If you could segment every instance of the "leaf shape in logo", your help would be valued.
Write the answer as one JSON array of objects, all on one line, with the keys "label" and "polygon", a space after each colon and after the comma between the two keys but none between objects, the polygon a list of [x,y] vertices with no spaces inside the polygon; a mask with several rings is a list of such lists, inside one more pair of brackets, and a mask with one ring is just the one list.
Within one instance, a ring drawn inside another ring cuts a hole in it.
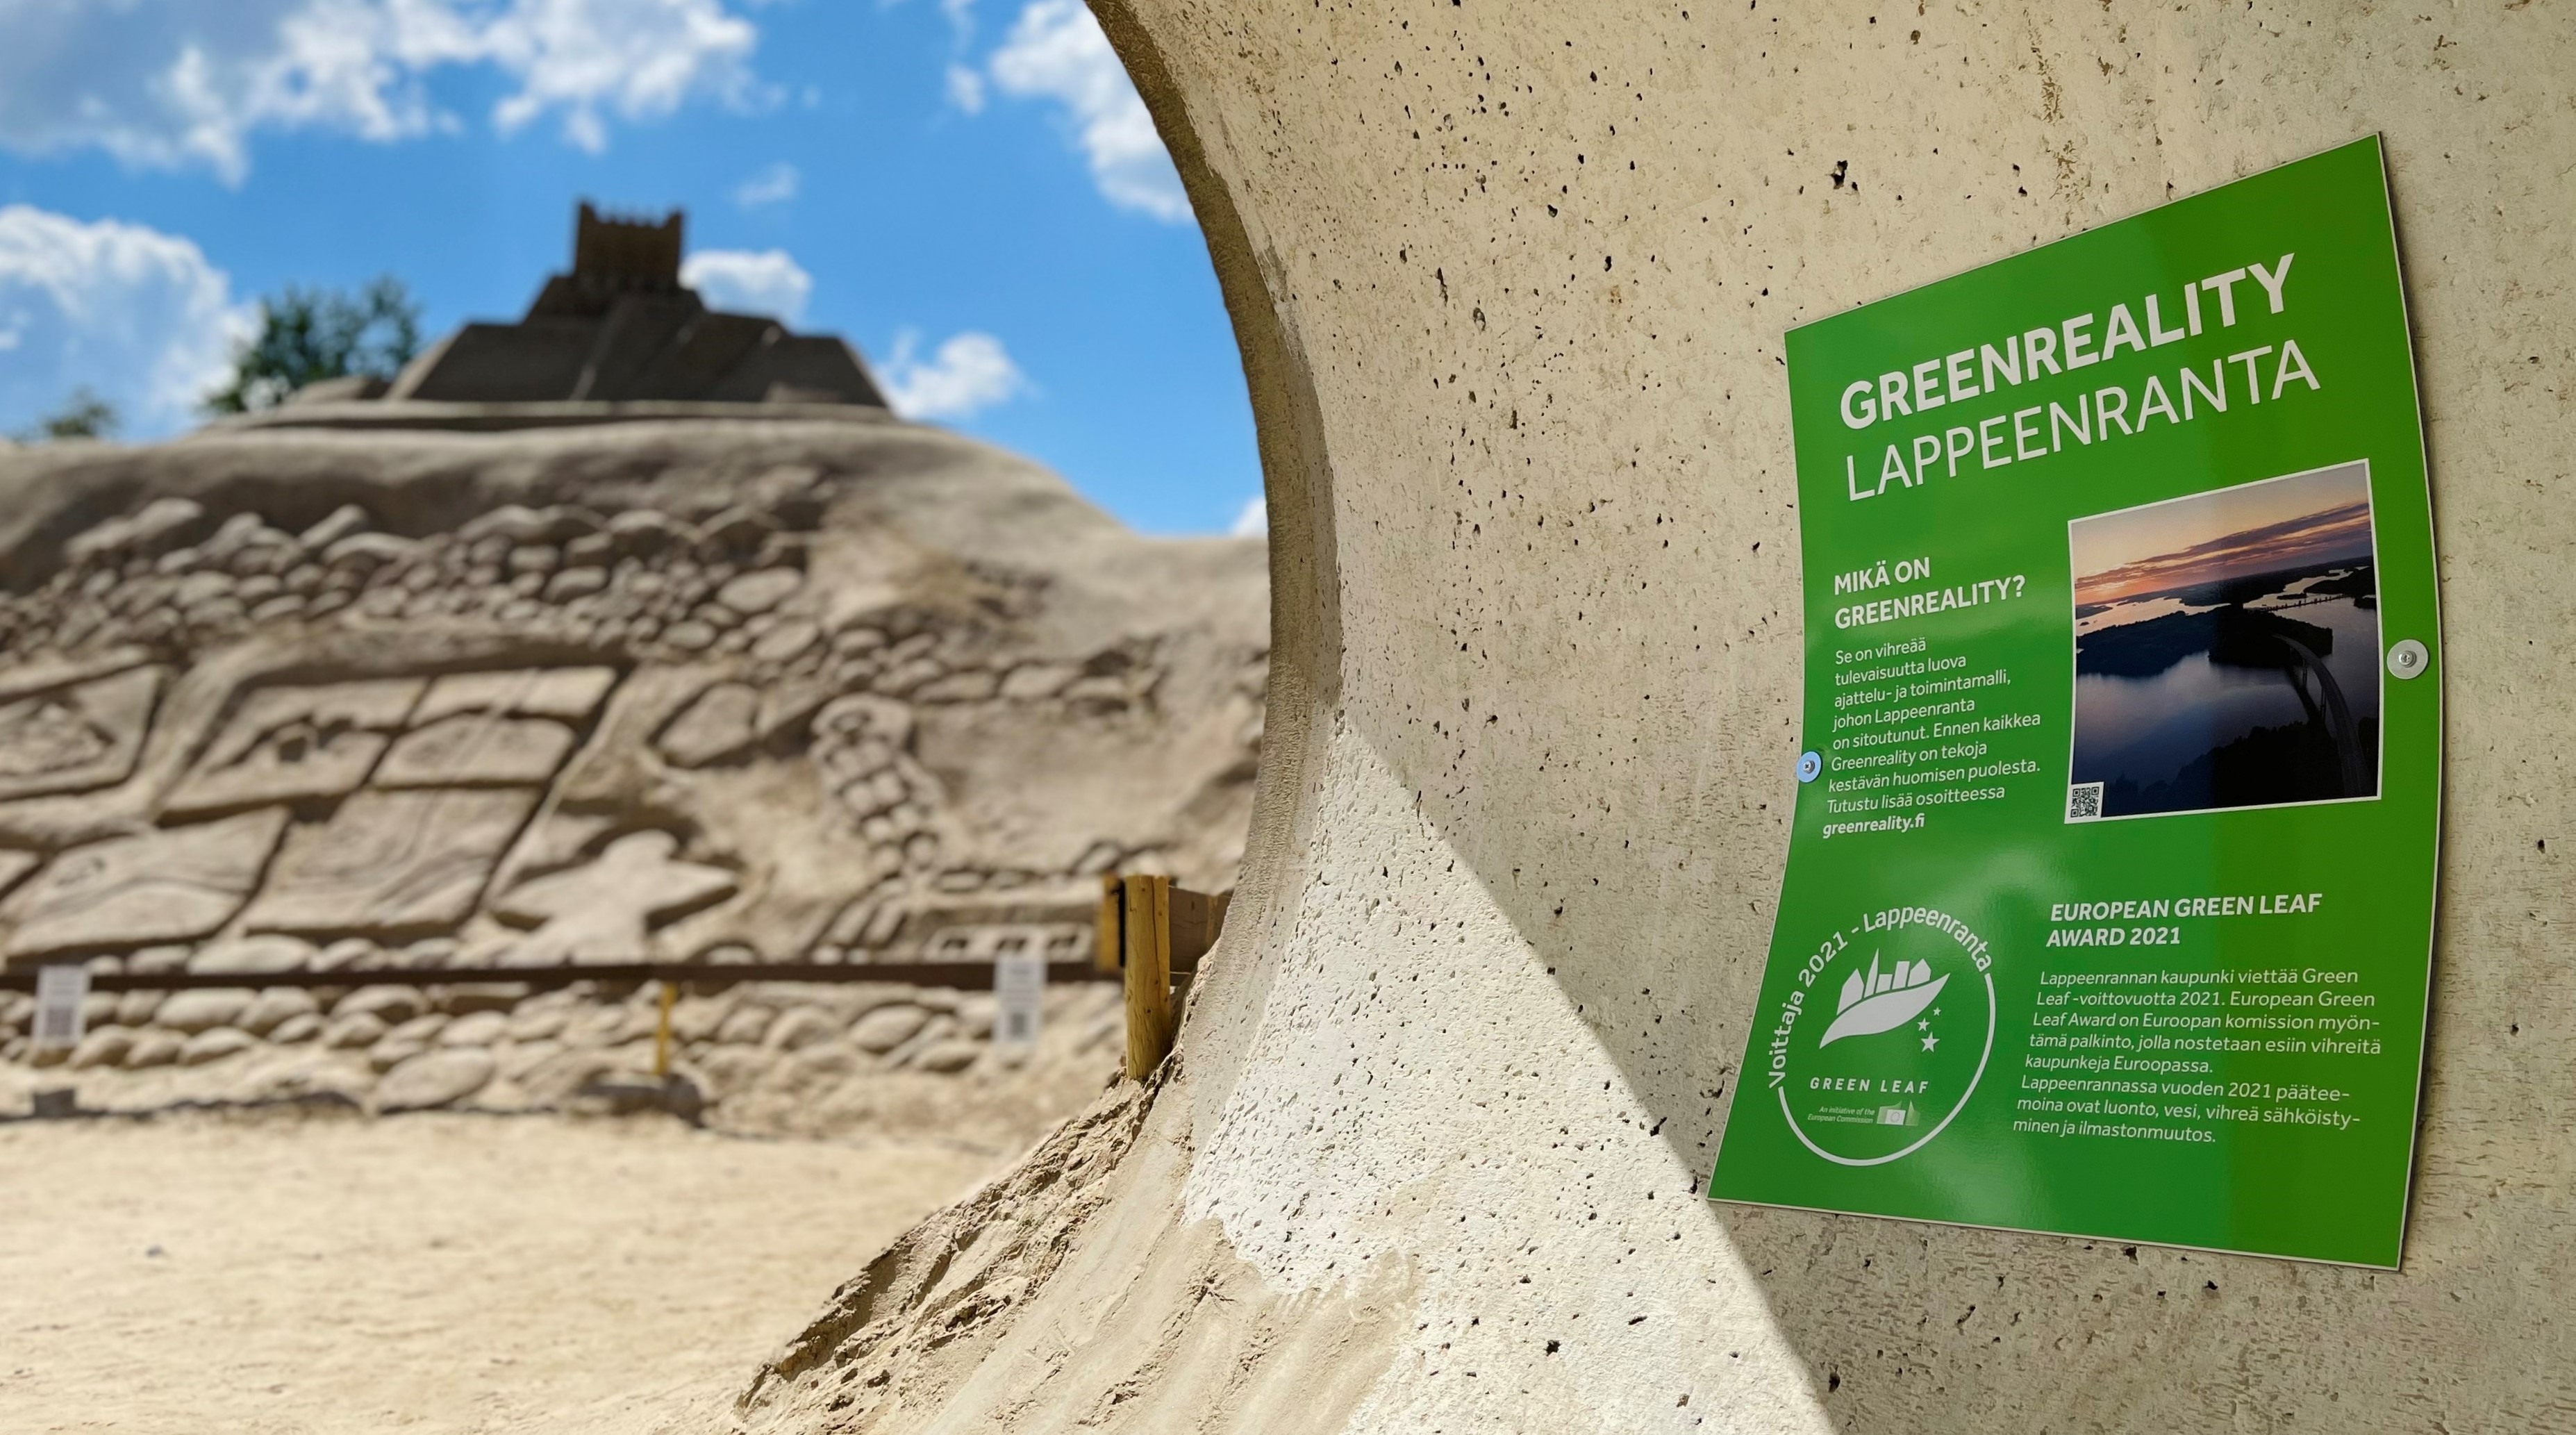
[{"label": "leaf shape in logo", "polygon": [[1921,984],[1887,990],[1860,998],[1844,1009],[1828,1027],[1818,1042],[1820,1047],[1846,1037],[1876,1034],[1894,1029],[1913,1019],[1938,997],[1949,978],[1945,975]]}]

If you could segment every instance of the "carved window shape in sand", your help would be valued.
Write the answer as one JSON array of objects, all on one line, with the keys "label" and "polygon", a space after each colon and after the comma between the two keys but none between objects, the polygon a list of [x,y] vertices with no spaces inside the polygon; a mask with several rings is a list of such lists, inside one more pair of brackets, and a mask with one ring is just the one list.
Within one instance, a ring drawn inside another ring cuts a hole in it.
[{"label": "carved window shape in sand", "polygon": [[351,796],[327,821],[293,831],[244,923],[247,930],[306,934],[359,934],[393,936],[453,929],[471,915],[497,862],[521,830],[541,795],[535,788],[500,789],[366,790]]},{"label": "carved window shape in sand", "polygon": [[152,717],[166,671],[160,667],[140,666],[81,680],[55,684],[22,695],[0,698],[0,800],[92,790],[121,782],[131,775]]},{"label": "carved window shape in sand", "polygon": [[226,924],[251,893],[287,821],[283,808],[267,808],[211,822],[96,842],[63,852],[43,873],[21,886],[0,908],[0,918],[13,923],[5,952],[11,958],[83,951],[114,951],[205,936]]},{"label": "carved window shape in sand", "polygon": [[411,718],[411,730],[394,743],[371,783],[382,788],[544,784],[550,782],[577,742],[576,727],[587,722],[616,681],[616,672],[606,666],[455,674],[436,680]]},{"label": "carved window shape in sand", "polygon": [[178,816],[270,803],[341,797],[362,785],[411,712],[426,684],[419,678],[399,678],[257,688],[242,697],[232,715],[163,805],[166,814]]}]

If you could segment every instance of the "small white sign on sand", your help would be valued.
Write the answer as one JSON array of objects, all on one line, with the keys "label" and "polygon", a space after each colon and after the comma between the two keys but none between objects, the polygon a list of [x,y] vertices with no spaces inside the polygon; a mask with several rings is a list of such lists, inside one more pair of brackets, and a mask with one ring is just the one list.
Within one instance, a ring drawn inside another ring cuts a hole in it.
[{"label": "small white sign on sand", "polygon": [[85,1033],[85,1002],[91,987],[91,975],[84,965],[56,964],[39,968],[35,1012],[32,1035],[35,1047],[76,1047]]},{"label": "small white sign on sand", "polygon": [[1043,999],[1047,983],[1047,970],[1044,955],[1028,953],[997,955],[995,963],[995,989],[998,1000],[994,1038],[997,1049],[1025,1051],[1035,1046],[1041,1027]]}]

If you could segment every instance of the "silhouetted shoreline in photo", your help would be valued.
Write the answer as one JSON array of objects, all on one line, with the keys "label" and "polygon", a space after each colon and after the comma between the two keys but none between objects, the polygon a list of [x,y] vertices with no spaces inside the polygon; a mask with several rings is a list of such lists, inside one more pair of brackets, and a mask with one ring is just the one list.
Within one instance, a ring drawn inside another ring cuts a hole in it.
[{"label": "silhouetted shoreline in photo", "polygon": [[[2377,584],[2366,497],[2347,498],[2289,517],[2249,523],[2241,514],[2268,483],[2076,521],[2079,546],[2130,545],[2116,565],[2078,574],[2077,593],[2117,597],[2077,604],[2075,736],[2070,785],[2101,784],[2098,816],[2119,817],[2373,797],[2378,789]],[[2321,474],[2271,482],[2332,483]],[[2194,530],[2200,505],[2207,506],[2207,527]],[[2355,469],[2348,482],[2365,486],[2366,476]]]}]

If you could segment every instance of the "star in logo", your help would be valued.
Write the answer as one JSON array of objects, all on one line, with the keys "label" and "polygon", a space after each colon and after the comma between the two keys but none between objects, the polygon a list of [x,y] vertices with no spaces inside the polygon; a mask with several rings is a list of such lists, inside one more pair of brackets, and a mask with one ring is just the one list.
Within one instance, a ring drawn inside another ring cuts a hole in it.
[{"label": "star in logo", "polygon": [[1931,1052],[1935,1050],[1938,1040],[1937,1036],[1926,1033],[1922,1038],[1922,1047],[1924,1051]]},{"label": "star in logo", "polygon": [[1930,1029],[1930,1021],[1927,1019],[1917,1021],[1918,1031],[1928,1032]]}]

